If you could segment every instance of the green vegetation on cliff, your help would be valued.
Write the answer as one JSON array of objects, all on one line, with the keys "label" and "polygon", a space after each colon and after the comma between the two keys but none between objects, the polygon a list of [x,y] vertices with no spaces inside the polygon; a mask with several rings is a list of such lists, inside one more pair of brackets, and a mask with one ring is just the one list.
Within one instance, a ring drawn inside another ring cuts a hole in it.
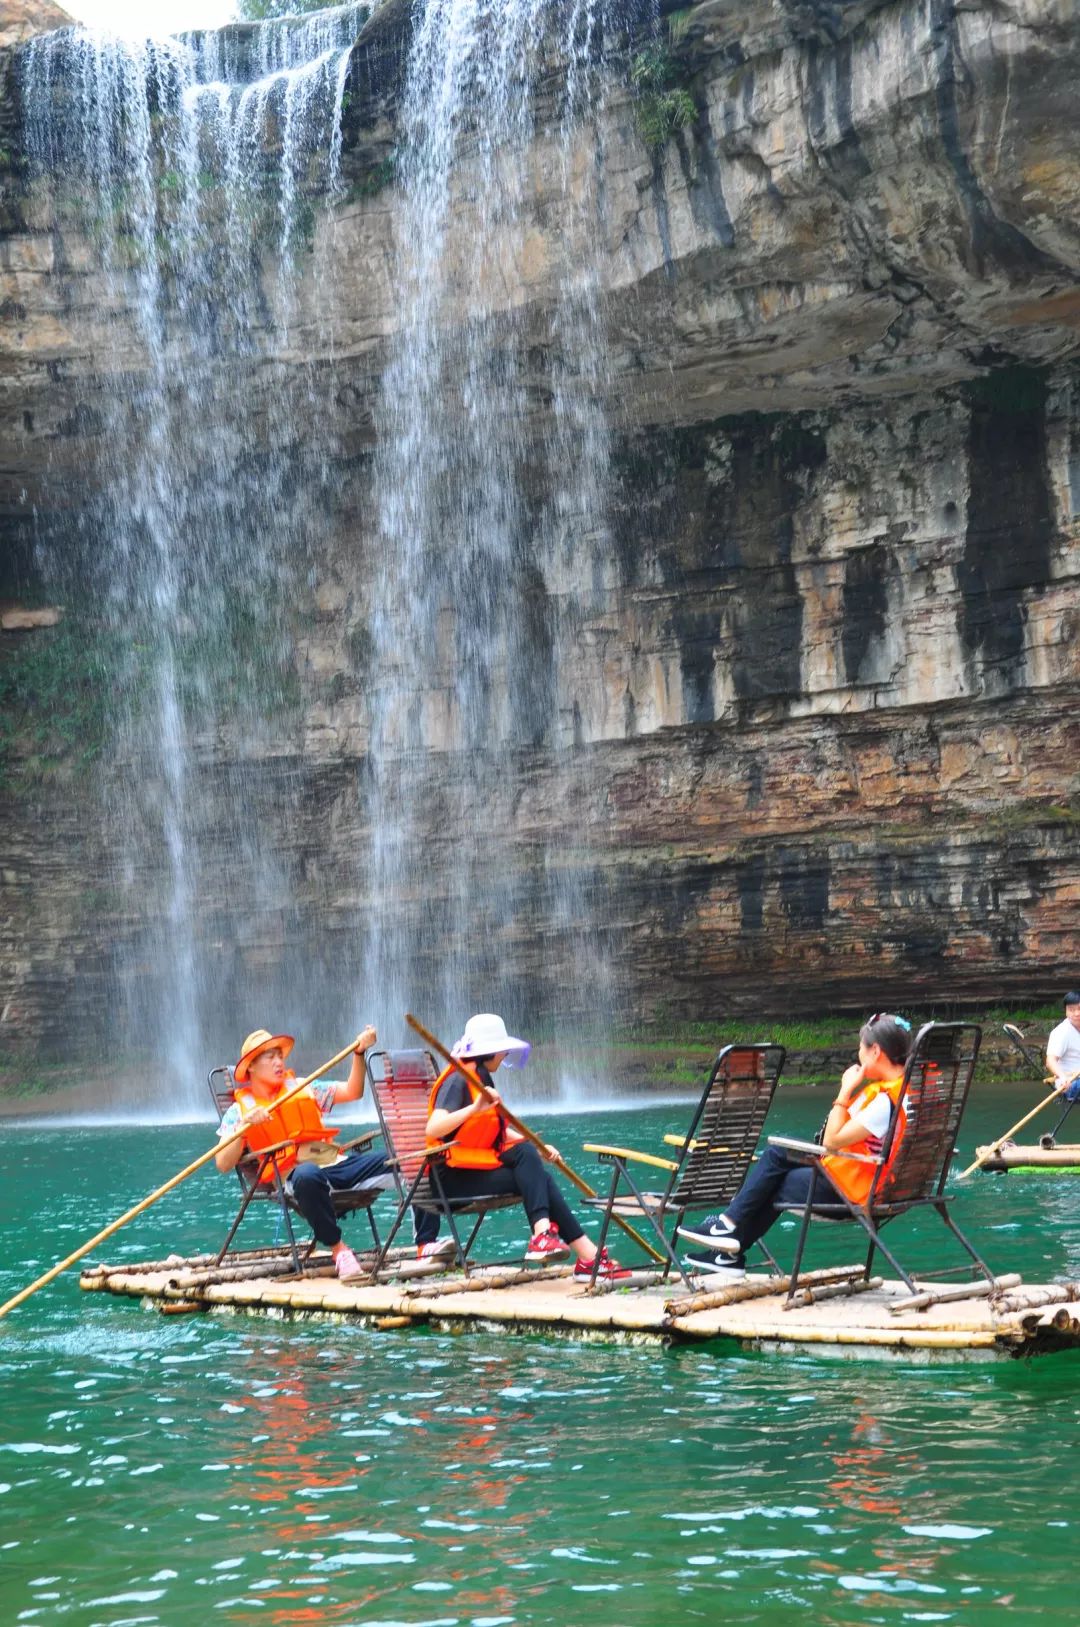
[{"label": "green vegetation on cliff", "polygon": [[299,685],[288,642],[267,641],[258,609],[238,600],[226,601],[221,617],[176,631],[168,649],[153,644],[149,630],[132,623],[122,627],[61,622],[59,626],[21,636],[0,658],[0,788],[12,791],[41,781],[61,767],[78,772],[88,770],[126,719],[134,718],[159,679],[174,683],[183,712],[191,719],[225,721],[246,709],[291,712],[299,701]]},{"label": "green vegetation on cliff", "polygon": [[[328,0],[237,0],[236,12],[239,19],[257,21],[279,18],[291,15],[305,15],[329,8]],[[330,3],[340,3],[340,0],[330,0]]]},{"label": "green vegetation on cliff", "polygon": [[676,132],[694,124],[698,116],[697,107],[691,94],[682,82],[683,69],[667,48],[660,44],[653,44],[636,55],[631,62],[630,76],[637,93],[635,116],[639,132],[646,145],[654,152],[661,151]]},{"label": "green vegetation on cliff", "polygon": [[[68,622],[57,628],[26,635],[0,664],[0,786],[23,777],[38,778],[48,763],[63,760],[84,769],[98,754],[106,734],[109,711],[113,703],[113,684],[123,664],[129,666],[138,649],[127,651],[120,634],[95,633],[91,638]],[[142,674],[132,673],[136,683]]]}]

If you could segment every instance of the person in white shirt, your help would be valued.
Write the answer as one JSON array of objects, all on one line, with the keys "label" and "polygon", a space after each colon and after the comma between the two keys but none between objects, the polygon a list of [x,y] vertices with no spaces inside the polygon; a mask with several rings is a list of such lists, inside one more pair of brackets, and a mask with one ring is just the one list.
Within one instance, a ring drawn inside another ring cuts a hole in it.
[{"label": "person in white shirt", "polygon": [[1080,992],[1070,991],[1064,997],[1065,1019],[1052,1030],[1047,1043],[1046,1062],[1048,1070],[1054,1077],[1059,1087],[1066,1082],[1072,1082],[1080,1073]]},{"label": "person in white shirt", "polygon": [[1057,1134],[1080,1097],[1080,992],[1070,991],[1064,996],[1065,1019],[1052,1030],[1047,1043],[1046,1064],[1049,1072],[1066,1105],[1063,1112],[1050,1132],[1040,1137],[1040,1145],[1045,1151],[1055,1148]]}]

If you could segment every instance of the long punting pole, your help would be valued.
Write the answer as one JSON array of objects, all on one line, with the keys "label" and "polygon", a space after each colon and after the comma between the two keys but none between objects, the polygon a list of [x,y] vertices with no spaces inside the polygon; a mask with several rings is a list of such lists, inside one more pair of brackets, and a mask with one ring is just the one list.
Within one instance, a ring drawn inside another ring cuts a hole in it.
[{"label": "long punting pole", "polygon": [[[517,1133],[536,1147],[547,1161],[553,1162],[583,1195],[594,1199],[597,1192],[559,1156],[552,1157],[546,1144],[521,1120],[512,1112],[500,1098],[497,1104],[500,1115]],[[444,1061],[454,1068],[489,1101],[493,1099],[472,1067],[455,1057],[410,1013],[406,1013],[406,1022]],[[660,1263],[666,1263],[664,1257],[621,1217],[613,1213],[611,1219],[653,1259]]]},{"label": "long punting pole", "polygon": [[[218,1152],[242,1138],[247,1132],[247,1127],[243,1126],[232,1135],[217,1141],[214,1146],[60,1262],[13,1297],[0,1306],[0,1319],[18,1306],[138,1215],[147,1209],[216,1156]],[[274,1105],[281,1106],[354,1052],[360,1040],[359,1034],[353,1042],[296,1085]]]},{"label": "long punting pole", "polygon": [[1004,1142],[1009,1140],[1044,1108],[1051,1102],[1059,1099],[1066,1090],[1080,1078],[1080,1072],[1064,1081],[1040,1101],[1032,1110],[994,1142],[983,1149],[974,1162],[961,1172],[957,1179],[965,1178],[998,1154]]}]

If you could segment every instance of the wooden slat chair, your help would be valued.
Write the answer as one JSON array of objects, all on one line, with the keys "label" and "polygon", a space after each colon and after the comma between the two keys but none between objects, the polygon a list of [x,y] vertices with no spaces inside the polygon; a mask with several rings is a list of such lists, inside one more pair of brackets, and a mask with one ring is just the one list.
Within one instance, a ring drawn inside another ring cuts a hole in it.
[{"label": "wooden slat chair", "polygon": [[[689,1288],[690,1278],[675,1250],[674,1236],[686,1213],[722,1211],[743,1183],[757,1147],[785,1062],[785,1048],[777,1044],[726,1045],[717,1055],[685,1136],[665,1135],[665,1143],[682,1148],[675,1160],[622,1148],[590,1143],[583,1148],[613,1168],[609,1194],[583,1201],[604,1211],[597,1250],[603,1248],[613,1215],[649,1221],[666,1255],[665,1278],[673,1265]],[[661,1192],[643,1192],[629,1169],[631,1164],[667,1171],[668,1181]],[[775,1271],[777,1265],[766,1249],[762,1249]],[[673,1221],[670,1242],[666,1230],[669,1219]],[[595,1267],[589,1288],[595,1285]]]},{"label": "wooden slat chair", "polygon": [[[491,1211],[521,1204],[516,1194],[464,1199],[448,1198],[439,1179],[439,1168],[446,1152],[428,1149],[426,1133],[431,1088],[439,1074],[433,1057],[426,1049],[368,1053],[367,1068],[369,1081],[387,1151],[388,1166],[395,1176],[400,1206],[373,1270],[381,1269],[394,1238],[412,1208],[437,1213],[446,1220],[454,1241],[456,1263],[468,1274],[470,1251],[484,1219]],[[464,1245],[455,1221],[459,1214],[478,1217]]]},{"label": "wooden slat chair", "polygon": [[[811,1218],[858,1222],[870,1237],[863,1278],[868,1281],[875,1253],[879,1248],[911,1292],[916,1284],[879,1235],[884,1223],[920,1208],[932,1207],[969,1255],[973,1265],[960,1268],[961,1272],[974,1269],[993,1282],[993,1273],[953,1221],[944,1189],[981,1042],[981,1026],[971,1023],[928,1023],[919,1030],[907,1061],[900,1099],[907,1118],[907,1129],[894,1163],[887,1167],[900,1116],[896,1111],[879,1155],[872,1160],[878,1168],[865,1204],[852,1203],[840,1190],[822,1163],[826,1150],[817,1144],[770,1136],[769,1143],[810,1166],[813,1175],[807,1205],[780,1205],[788,1212],[801,1214],[802,1220],[790,1282],[789,1305],[794,1298]],[[918,1273],[924,1279],[958,1274],[955,1269]],[[866,1154],[840,1154],[865,1160]]]},{"label": "wooden slat chair", "polygon": [[[302,1271],[302,1260],[313,1252],[316,1243],[313,1237],[300,1252],[291,1218],[292,1213],[299,1213],[286,1177],[281,1175],[277,1156],[288,1143],[281,1143],[257,1153],[246,1153],[234,1168],[243,1193],[239,1209],[217,1258],[218,1265],[223,1260],[252,1202],[271,1202],[281,1210],[294,1268],[298,1273]],[[335,1214],[340,1217],[361,1210],[366,1212],[376,1251],[381,1246],[372,1206],[387,1185],[386,1177],[379,1177],[360,1187],[332,1194]],[[220,1123],[226,1111],[234,1103],[234,1083],[231,1066],[219,1066],[208,1074],[208,1086]],[[379,1133],[373,1127],[342,1146],[343,1150],[368,1149]],[[261,1178],[269,1166],[273,1180],[265,1181]]]}]

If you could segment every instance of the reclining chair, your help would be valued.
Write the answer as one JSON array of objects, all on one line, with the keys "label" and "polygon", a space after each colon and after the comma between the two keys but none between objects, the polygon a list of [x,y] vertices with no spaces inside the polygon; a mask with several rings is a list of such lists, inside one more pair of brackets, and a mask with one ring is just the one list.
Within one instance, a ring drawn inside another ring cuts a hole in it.
[{"label": "reclining chair", "polygon": [[[583,1148],[613,1168],[609,1194],[583,1201],[603,1210],[597,1257],[605,1242],[613,1215],[649,1221],[666,1256],[665,1279],[673,1265],[689,1289],[691,1280],[674,1247],[675,1232],[688,1212],[722,1210],[741,1186],[755,1153],[786,1057],[784,1046],[768,1043],[725,1046],[717,1055],[685,1136],[667,1135],[664,1142],[682,1148],[677,1160],[589,1142]],[[631,1163],[668,1172],[668,1182],[661,1192],[643,1192],[631,1173]],[[759,1245],[775,1272],[776,1263],[763,1245]],[[664,1229],[672,1219],[671,1241]],[[596,1266],[589,1287],[595,1287]]]},{"label": "reclining chair", "polygon": [[[234,1168],[243,1191],[240,1206],[215,1263],[222,1262],[252,1202],[271,1202],[279,1208],[283,1218],[294,1268],[299,1275],[303,1261],[314,1251],[315,1241],[313,1237],[300,1254],[290,1214],[299,1213],[287,1177],[282,1176],[278,1163],[278,1155],[287,1142],[256,1153],[246,1153]],[[380,1240],[371,1206],[387,1186],[387,1177],[379,1176],[357,1188],[333,1193],[334,1211],[340,1217],[362,1209],[367,1215],[375,1249],[379,1250]],[[218,1066],[208,1074],[208,1086],[220,1123],[226,1111],[234,1102],[234,1083],[231,1066]],[[380,1132],[374,1127],[340,1147],[342,1151],[369,1147]],[[263,1179],[268,1168],[272,1172],[270,1180]]]},{"label": "reclining chair", "polygon": [[[397,1233],[411,1208],[437,1213],[446,1220],[454,1241],[456,1263],[468,1274],[468,1256],[485,1217],[494,1210],[521,1204],[516,1194],[464,1199],[448,1197],[438,1174],[446,1152],[428,1147],[426,1133],[430,1094],[438,1074],[433,1057],[426,1049],[369,1053],[366,1068],[387,1152],[387,1161],[397,1184],[399,1204],[393,1224],[373,1269],[380,1270]],[[460,1214],[478,1217],[463,1245],[456,1221]]]},{"label": "reclining chair", "polygon": [[[900,1111],[895,1112],[880,1153],[872,1160],[878,1168],[864,1204],[855,1203],[843,1194],[824,1166],[825,1149],[817,1144],[773,1136],[768,1141],[813,1170],[806,1206],[781,1205],[782,1209],[803,1216],[790,1281],[788,1304],[793,1303],[811,1217],[859,1223],[870,1239],[862,1281],[869,1280],[875,1251],[880,1250],[912,1293],[916,1291],[913,1279],[882,1239],[879,1231],[886,1222],[921,1208],[933,1209],[970,1257],[972,1265],[918,1274],[926,1280],[975,1270],[992,1282],[993,1273],[951,1218],[944,1189],[981,1042],[981,1027],[974,1023],[929,1023],[920,1028],[908,1058],[900,1098],[908,1125],[897,1156],[890,1166],[891,1149],[900,1120]],[[868,1154],[844,1153],[833,1155],[867,1160]]]}]

